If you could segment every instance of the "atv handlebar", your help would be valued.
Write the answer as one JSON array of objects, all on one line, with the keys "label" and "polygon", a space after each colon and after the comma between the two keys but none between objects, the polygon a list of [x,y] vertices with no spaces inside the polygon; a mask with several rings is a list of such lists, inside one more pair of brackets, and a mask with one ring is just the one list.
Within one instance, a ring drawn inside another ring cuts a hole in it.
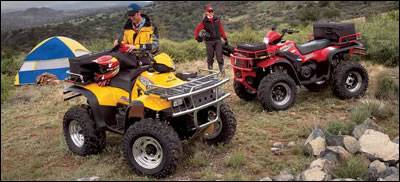
[{"label": "atv handlebar", "polygon": [[285,33],[291,34],[294,33],[299,33],[299,31],[295,30],[288,29],[284,29],[280,32]]}]

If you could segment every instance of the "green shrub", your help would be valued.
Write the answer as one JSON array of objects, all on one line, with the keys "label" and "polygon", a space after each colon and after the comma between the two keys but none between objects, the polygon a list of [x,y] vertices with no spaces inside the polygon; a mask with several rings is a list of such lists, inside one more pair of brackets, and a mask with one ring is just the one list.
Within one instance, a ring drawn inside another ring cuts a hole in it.
[{"label": "green shrub", "polygon": [[330,122],[323,131],[329,135],[349,135],[351,132],[352,128],[352,124],[347,124],[340,121],[336,121],[334,122]]},{"label": "green shrub", "polygon": [[375,92],[375,97],[379,99],[394,100],[394,99],[398,100],[399,96],[399,86],[398,82],[396,83],[394,78],[392,78],[391,74],[387,72],[380,72],[377,76],[377,86]]},{"label": "green shrub", "polygon": [[333,173],[336,179],[337,178],[349,178],[356,179],[359,177],[363,178],[366,174],[367,171],[368,173],[368,166],[365,161],[367,160],[364,156],[360,155],[356,155],[340,162],[339,167],[335,169]]},{"label": "green shrub", "polygon": [[364,102],[365,107],[369,108],[369,109],[371,112],[372,116],[373,116],[380,119],[386,119],[390,118],[394,115],[396,110],[394,106],[391,104],[390,103],[377,100],[369,100]]},{"label": "green shrub", "polygon": [[9,76],[5,74],[1,74],[1,103],[2,103],[9,98],[8,97],[12,94],[13,88],[13,76]]},{"label": "green shrub", "polygon": [[165,39],[161,39],[160,42],[160,46],[159,51],[167,53],[174,61],[176,63],[177,63],[196,60],[200,59],[206,56],[206,52],[204,43],[199,43],[195,40],[189,40],[182,42],[177,42]]},{"label": "green shrub", "polygon": [[372,116],[372,109],[365,105],[360,105],[362,106],[356,107],[353,111],[352,109],[351,116],[351,121],[357,124],[361,124],[366,119]]},{"label": "green shrub", "polygon": [[371,20],[366,23],[361,24],[357,24],[356,29],[358,29],[361,34],[361,40],[364,45],[367,49],[368,56],[367,56],[369,60],[383,64],[387,66],[395,66],[399,64],[399,19],[398,21],[399,14],[399,10],[397,10],[384,15],[380,15],[372,17]]},{"label": "green shrub", "polygon": [[243,166],[246,162],[246,158],[244,153],[239,151],[234,151],[236,152],[233,152],[227,160],[226,162],[229,167],[233,167],[233,168],[237,169]]}]

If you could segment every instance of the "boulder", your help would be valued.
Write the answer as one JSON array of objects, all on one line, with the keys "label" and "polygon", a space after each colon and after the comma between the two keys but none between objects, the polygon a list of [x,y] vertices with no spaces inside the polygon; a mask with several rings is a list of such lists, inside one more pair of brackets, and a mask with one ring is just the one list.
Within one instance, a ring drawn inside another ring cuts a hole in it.
[{"label": "boulder", "polygon": [[297,144],[293,141],[292,141],[288,143],[287,146],[287,147],[291,148],[289,147],[293,147]]},{"label": "boulder", "polygon": [[341,159],[341,158],[340,154],[331,150],[325,150],[322,152],[321,153],[320,157],[323,159],[325,159],[331,162],[331,163],[335,163],[340,161]]},{"label": "boulder", "polygon": [[291,173],[289,169],[286,168],[280,172],[279,175],[278,175],[274,177],[272,177],[272,180],[275,181],[292,181],[294,180],[294,176]]},{"label": "boulder", "polygon": [[387,167],[384,163],[379,161],[380,160],[376,160],[371,163],[370,164],[368,169],[369,179],[369,180],[376,181],[379,176]]},{"label": "boulder", "polygon": [[305,152],[309,154],[310,155],[319,156],[321,152],[325,150],[326,146],[325,136],[324,136],[323,132],[319,128],[315,128],[309,136],[306,141],[304,147]]},{"label": "boulder", "polygon": [[317,159],[312,162],[311,163],[309,167],[310,168],[319,167],[323,169],[324,169],[326,165],[328,162],[328,160],[319,158]]},{"label": "boulder", "polygon": [[317,167],[310,168],[304,171],[300,174],[300,181],[324,181],[329,180],[331,179],[330,175],[326,173],[323,169],[323,168],[317,166]]},{"label": "boulder", "polygon": [[373,121],[372,119],[368,118],[361,124],[355,126],[352,133],[353,136],[358,139],[362,136],[367,129],[372,129],[378,131],[383,132],[383,128],[382,128]]},{"label": "boulder", "polygon": [[272,148],[270,149],[273,154],[280,154],[281,152],[280,153],[280,148]]},{"label": "boulder", "polygon": [[282,149],[287,147],[287,144],[280,142],[276,142],[272,145],[272,147],[277,148],[278,148]]},{"label": "boulder", "polygon": [[382,179],[386,181],[399,181],[399,169],[395,167],[390,167],[386,168],[383,172],[379,174],[379,179],[377,180]]},{"label": "boulder", "polygon": [[331,180],[332,181],[358,181],[356,179],[348,178],[338,178]]},{"label": "boulder", "polygon": [[352,156],[352,154],[347,151],[341,146],[328,146],[326,150],[331,150],[331,151],[339,154],[341,160],[346,159]]},{"label": "boulder", "polygon": [[373,130],[369,129],[365,131],[364,135],[362,135],[359,141],[360,143],[360,152],[364,153],[371,161],[378,159],[381,161],[387,162],[391,165],[394,165],[399,159],[399,144],[394,143],[390,140],[389,136],[383,133]]},{"label": "boulder", "polygon": [[327,146],[344,146],[343,142],[343,138],[345,137],[342,136],[327,136],[325,137]]},{"label": "boulder", "polygon": [[81,178],[76,181],[99,181],[100,179],[101,178],[97,176],[93,176],[91,177]]},{"label": "boulder", "polygon": [[271,178],[267,176],[267,177],[261,179],[260,181],[272,181],[272,179]]},{"label": "boulder", "polygon": [[352,154],[353,154],[359,151],[360,147],[359,141],[355,138],[350,136],[344,136],[343,141],[343,146],[346,150]]}]

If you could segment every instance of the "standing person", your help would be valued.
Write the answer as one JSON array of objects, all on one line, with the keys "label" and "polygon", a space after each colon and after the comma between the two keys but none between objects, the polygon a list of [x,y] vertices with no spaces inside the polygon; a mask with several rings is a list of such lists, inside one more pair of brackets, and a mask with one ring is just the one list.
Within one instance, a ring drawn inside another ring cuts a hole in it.
[{"label": "standing person", "polygon": [[210,38],[206,39],[205,41],[207,53],[207,57],[208,69],[213,69],[214,56],[214,52],[215,52],[219,68],[220,71],[223,76],[225,76],[223,55],[222,52],[222,45],[221,36],[225,41],[225,45],[227,45],[228,41],[222,25],[221,21],[219,17],[214,16],[214,11],[212,7],[208,6],[205,13],[206,15],[204,18],[200,23],[195,30],[194,35],[195,33],[195,39],[199,42],[203,41],[200,39],[199,35],[199,31],[204,29],[209,35],[210,33]]},{"label": "standing person", "polygon": [[[129,5],[127,10],[127,14],[129,18],[124,26],[124,31],[118,39],[114,41],[114,46],[118,45],[123,46],[125,50],[124,52],[130,52],[134,50],[140,50],[142,49],[151,50],[153,53],[157,51],[159,46],[159,36],[157,28],[151,21],[147,15],[141,13],[140,6],[134,3]],[[149,58],[145,55],[137,54],[136,56],[139,61],[139,65],[144,64],[150,64]]]}]

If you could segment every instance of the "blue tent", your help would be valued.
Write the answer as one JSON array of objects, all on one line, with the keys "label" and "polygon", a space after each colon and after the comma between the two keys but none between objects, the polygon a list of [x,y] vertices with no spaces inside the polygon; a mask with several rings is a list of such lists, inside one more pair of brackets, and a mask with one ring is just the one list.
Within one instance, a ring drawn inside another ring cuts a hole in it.
[{"label": "blue tent", "polygon": [[36,78],[42,74],[46,72],[56,75],[59,80],[64,80],[66,77],[66,73],[69,69],[69,64],[68,57],[75,57],[90,53],[86,48],[76,41],[66,37],[56,36],[47,39],[43,41],[33,48],[29,54],[26,57],[23,64],[20,69],[15,78],[15,85],[19,85],[23,84],[34,83]]}]

